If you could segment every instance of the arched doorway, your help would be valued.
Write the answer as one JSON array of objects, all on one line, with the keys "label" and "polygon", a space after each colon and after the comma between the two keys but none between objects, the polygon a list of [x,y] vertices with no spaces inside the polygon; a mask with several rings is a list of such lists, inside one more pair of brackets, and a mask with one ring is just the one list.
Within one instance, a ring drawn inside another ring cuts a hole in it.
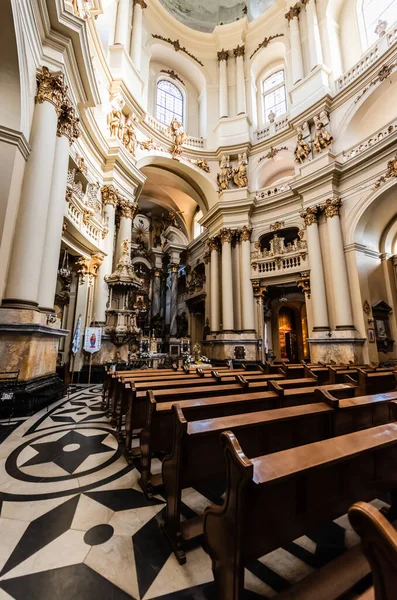
[{"label": "arched doorway", "polygon": [[296,318],[295,312],[291,307],[283,306],[279,309],[278,316],[278,329],[280,353],[281,359],[287,359],[291,362],[297,362],[298,358],[297,329]]}]

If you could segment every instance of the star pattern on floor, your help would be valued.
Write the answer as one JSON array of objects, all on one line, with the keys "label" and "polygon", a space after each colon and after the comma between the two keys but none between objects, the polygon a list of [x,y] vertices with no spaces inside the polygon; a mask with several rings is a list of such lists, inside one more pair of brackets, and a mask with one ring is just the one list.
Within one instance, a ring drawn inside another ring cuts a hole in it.
[{"label": "star pattern on floor", "polygon": [[[6,439],[11,448],[24,444],[29,453],[20,468],[34,469],[38,465],[54,464],[73,475],[85,461],[97,466],[98,472],[82,478],[75,492],[69,494],[68,489],[59,495],[51,494],[47,497],[20,495],[17,499],[0,501],[0,536],[2,543],[0,554],[0,598],[20,600],[76,600],[106,600],[217,600],[210,559],[203,549],[201,540],[196,540],[187,551],[187,565],[179,565],[161,529],[165,514],[165,498],[159,494],[148,500],[139,487],[139,459],[130,468],[120,455],[120,470],[106,480],[110,466],[103,467],[103,457],[119,448],[108,423],[103,423],[99,386],[76,387],[73,392],[48,410],[36,415],[16,429]],[[245,600],[269,599],[340,554],[348,547],[358,541],[345,516],[247,565],[245,572]],[[183,518],[195,517],[197,509],[207,503],[222,503],[223,486],[209,488],[203,487],[183,490],[181,511]],[[62,491],[68,482],[55,483]],[[153,466],[161,467],[159,460],[153,459]],[[38,431],[44,440],[37,438]]]}]

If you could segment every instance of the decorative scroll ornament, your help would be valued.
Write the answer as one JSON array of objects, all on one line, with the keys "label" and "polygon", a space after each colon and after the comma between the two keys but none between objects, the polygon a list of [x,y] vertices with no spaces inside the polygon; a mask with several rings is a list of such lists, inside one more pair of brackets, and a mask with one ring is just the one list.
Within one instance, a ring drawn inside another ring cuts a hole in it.
[{"label": "decorative scroll ornament", "polygon": [[304,219],[305,225],[305,226],[309,226],[317,222],[318,216],[318,208],[319,207],[315,206],[314,207],[310,207],[305,210],[307,211],[302,212],[300,216]]},{"label": "decorative scroll ornament", "polygon": [[333,138],[329,132],[326,129],[322,120],[318,117],[314,117],[314,120],[316,129],[316,133],[315,137],[313,141],[313,148],[320,154],[324,148],[325,149],[331,145]]},{"label": "decorative scroll ornament", "polygon": [[79,119],[75,115],[75,111],[73,107],[70,103],[66,97],[62,103],[60,112],[58,117],[57,132],[57,136],[60,137],[64,136],[68,138],[70,146],[80,135],[79,124]]},{"label": "decorative scroll ornament", "polygon": [[173,70],[168,70],[164,69],[160,72],[166,74],[173,79],[179,81],[184,87],[185,85],[185,84],[181,77]]},{"label": "decorative scroll ornament", "polygon": [[89,257],[80,257],[76,263],[78,267],[78,273],[80,276],[80,284],[84,284],[86,281],[87,276],[90,287],[92,287],[94,283],[94,278],[96,277],[99,267],[102,263],[104,259],[104,255],[101,253],[97,253]]},{"label": "decorative scroll ornament", "polygon": [[374,86],[382,82],[388,78],[397,67],[397,61],[388,65],[383,65],[377,75],[362,91],[355,100],[355,104]]},{"label": "decorative scroll ornament", "polygon": [[98,213],[98,214],[102,212],[102,204],[98,196],[99,190],[100,192],[100,187],[99,183],[88,183],[86,190],[86,203],[88,207],[93,209],[94,213]]},{"label": "decorative scroll ornament", "polygon": [[289,149],[285,146],[277,148],[275,148],[271,147],[268,153],[265,155],[259,158],[258,163],[266,159],[271,159],[273,160],[278,153],[284,150],[288,150]]},{"label": "decorative scroll ornament", "polygon": [[295,162],[299,162],[301,164],[307,160],[309,156],[310,152],[310,148],[307,142],[303,138],[303,133],[301,127],[298,130],[297,142],[296,147],[294,151]]},{"label": "decorative scroll ornament", "polygon": [[239,233],[240,239],[240,241],[249,241],[251,237],[252,232],[252,228],[245,225],[244,225]]},{"label": "decorative scroll ornament", "polygon": [[390,178],[394,178],[397,177],[397,152],[395,156],[395,157],[387,163],[387,169],[385,175],[381,176],[376,182],[373,188],[373,189],[377,189]]},{"label": "decorative scroll ornament", "polygon": [[119,199],[119,193],[117,189],[115,189],[113,185],[104,185],[101,189],[102,199],[102,203],[105,205],[110,204],[115,208],[117,207]]},{"label": "decorative scroll ornament", "polygon": [[328,199],[322,209],[324,212],[326,219],[331,218],[335,216],[339,216],[339,210],[341,206],[342,203],[340,199],[336,198],[332,199]]},{"label": "decorative scroll ornament", "polygon": [[310,280],[310,273],[309,271],[305,271],[300,274],[300,277],[297,281],[297,285],[308,298],[310,299],[311,295]]},{"label": "decorative scroll ornament", "polygon": [[219,233],[221,242],[222,244],[227,243],[231,243],[233,235],[233,233],[231,229],[229,228],[222,228]]},{"label": "decorative scroll ornament", "polygon": [[222,50],[217,52],[217,56],[218,62],[224,61],[228,61],[229,56],[229,52],[227,50],[223,49]]},{"label": "decorative scroll ornament", "polygon": [[248,161],[246,152],[238,155],[238,161],[239,161],[237,166],[234,170],[233,177],[233,181],[238,188],[248,187],[248,176],[247,167]]},{"label": "decorative scroll ornament", "polygon": [[121,216],[127,218],[131,219],[134,218],[137,207],[137,205],[130,202],[126,199],[121,197],[119,197],[119,202],[118,204],[120,211]]},{"label": "decorative scroll ornament", "polygon": [[168,134],[172,141],[173,145],[171,151],[173,159],[179,160],[182,153],[182,148],[183,144],[187,141],[188,137],[187,133],[185,132],[182,124],[177,119],[173,118],[168,128]]},{"label": "decorative scroll ornament", "polygon": [[40,104],[47,101],[53,104],[59,117],[62,113],[62,104],[64,103],[67,90],[67,87],[64,83],[64,78],[62,73],[55,73],[50,71],[47,67],[43,66],[41,70],[36,74],[37,87],[36,102]]},{"label": "decorative scroll ornament", "polygon": [[122,141],[127,150],[135,157],[135,152],[137,144],[137,139],[133,125],[132,119],[128,119],[125,125]]},{"label": "decorative scroll ornament", "polygon": [[263,48],[266,48],[273,39],[284,36],[284,34],[277,34],[266,37],[264,39],[257,47],[251,55],[250,58],[251,59],[254,57],[257,52]]},{"label": "decorative scroll ornament", "polygon": [[221,192],[225,190],[229,189],[231,181],[233,177],[233,169],[230,165],[229,160],[229,156],[223,155],[221,159],[220,166],[220,171],[217,175],[217,179],[218,191]]},{"label": "decorative scroll ornament", "polygon": [[270,225],[270,231],[278,231],[284,227],[285,223],[284,221],[276,221],[276,222]]},{"label": "decorative scroll ornament", "polygon": [[169,38],[166,38],[160,35],[156,34],[152,34],[153,39],[158,39],[163,41],[173,46],[176,52],[180,51],[184,53],[190,57],[203,67],[204,65],[199,59],[189,52],[186,48],[181,46],[179,40],[174,40],[174,41]]}]

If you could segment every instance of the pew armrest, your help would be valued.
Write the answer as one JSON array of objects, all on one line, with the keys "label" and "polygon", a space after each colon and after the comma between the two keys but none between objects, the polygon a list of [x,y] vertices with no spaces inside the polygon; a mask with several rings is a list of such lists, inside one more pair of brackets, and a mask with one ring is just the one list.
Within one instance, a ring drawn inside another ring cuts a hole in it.
[{"label": "pew armrest", "polygon": [[325,390],[321,388],[317,388],[315,391],[315,399],[319,402],[324,402],[334,409],[339,407],[339,399],[338,399],[331,395],[331,393],[327,390]]}]

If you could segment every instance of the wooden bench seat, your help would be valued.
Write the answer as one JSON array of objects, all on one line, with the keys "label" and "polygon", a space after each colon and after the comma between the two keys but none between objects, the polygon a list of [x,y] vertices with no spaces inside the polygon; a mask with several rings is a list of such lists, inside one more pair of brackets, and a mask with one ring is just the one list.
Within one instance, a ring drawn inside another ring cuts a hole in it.
[{"label": "wooden bench seat", "polygon": [[387,392],[396,389],[397,373],[394,371],[380,371],[370,372],[359,369],[359,377],[357,395],[361,396],[361,395]]},{"label": "wooden bench seat", "polygon": [[372,500],[380,494],[397,488],[397,423],[391,423],[361,431],[271,454],[248,459],[233,432],[224,432],[221,437],[226,459],[227,487],[223,506],[209,506],[204,513],[205,548],[211,556],[214,576],[220,600],[242,600],[244,587],[244,567],[247,562],[262,556],[314,529],[344,514],[357,499]]},{"label": "wooden bench seat", "polygon": [[[284,407],[313,402],[312,397],[313,395],[320,386],[319,385],[306,387],[295,389],[288,389],[281,385],[282,382],[274,381],[268,381],[268,390],[276,392],[280,397],[280,401],[279,405]],[[320,387],[325,391],[329,391],[336,399],[354,397],[356,393],[356,386],[352,383],[340,383],[338,384],[325,384]]]}]

